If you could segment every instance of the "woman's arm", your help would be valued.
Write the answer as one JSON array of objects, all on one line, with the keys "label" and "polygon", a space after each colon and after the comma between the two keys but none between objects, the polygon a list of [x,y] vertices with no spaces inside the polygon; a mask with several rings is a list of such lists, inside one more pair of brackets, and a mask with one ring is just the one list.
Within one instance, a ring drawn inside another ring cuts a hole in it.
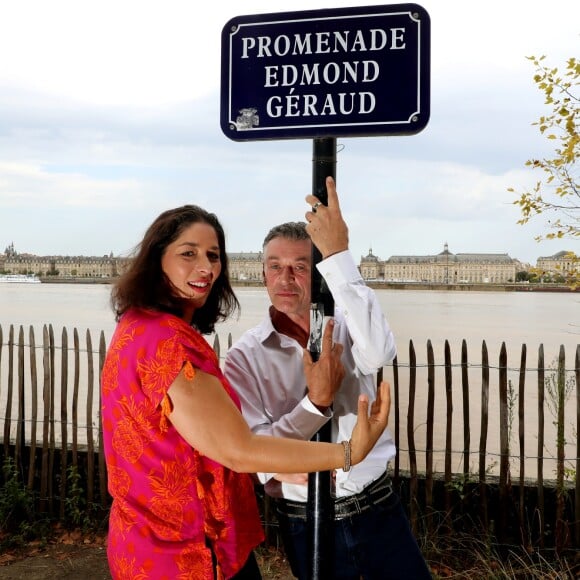
[{"label": "woman's arm", "polygon": [[[190,445],[206,456],[237,472],[272,472],[289,473],[322,471],[343,468],[345,459],[345,450],[341,444],[311,442],[266,436],[254,435],[217,378],[198,369],[193,380],[187,380],[183,368],[168,391],[173,406],[169,418],[178,431]],[[358,419],[352,438],[352,465],[358,463],[367,455],[386,426],[390,404],[389,385],[383,382],[376,401],[372,405],[370,418],[368,414],[369,403],[366,397],[359,398]]]}]

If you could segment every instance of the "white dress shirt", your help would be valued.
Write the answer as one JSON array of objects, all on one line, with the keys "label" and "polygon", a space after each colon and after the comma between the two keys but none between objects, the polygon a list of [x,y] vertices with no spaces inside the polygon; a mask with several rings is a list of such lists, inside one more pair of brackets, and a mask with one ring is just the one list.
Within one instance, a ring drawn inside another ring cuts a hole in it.
[{"label": "white dress shirt", "polygon": [[[376,397],[376,371],[392,361],[396,354],[395,340],[373,291],[364,284],[350,251],[343,251],[319,262],[316,266],[325,280],[334,299],[335,306],[333,339],[344,346],[342,358],[346,373],[340,389],[335,396],[331,410],[323,414],[311,403],[306,394],[306,381],[303,369],[303,348],[296,340],[276,331],[269,316],[259,325],[245,332],[226,354],[224,370],[226,376],[240,397],[243,414],[254,433],[258,434],[309,440],[328,420],[332,420],[331,441],[336,442],[349,439],[355,424],[359,393],[367,393],[371,403]],[[390,432],[387,428],[368,456],[348,472],[339,469],[336,473],[336,496],[341,497],[357,493],[384,473],[388,462],[394,458],[396,449]],[[307,501],[307,486],[276,481],[271,473],[258,473],[258,477],[269,495],[299,501]]]}]

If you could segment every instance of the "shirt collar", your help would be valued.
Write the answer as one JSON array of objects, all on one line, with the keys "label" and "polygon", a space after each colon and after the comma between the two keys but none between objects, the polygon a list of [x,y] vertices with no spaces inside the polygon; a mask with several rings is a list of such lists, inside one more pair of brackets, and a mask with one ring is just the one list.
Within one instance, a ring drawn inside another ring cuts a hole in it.
[{"label": "shirt collar", "polygon": [[275,330],[279,333],[294,339],[305,349],[307,345],[309,336],[307,332],[285,314],[275,309],[272,304],[269,309],[270,319]]}]

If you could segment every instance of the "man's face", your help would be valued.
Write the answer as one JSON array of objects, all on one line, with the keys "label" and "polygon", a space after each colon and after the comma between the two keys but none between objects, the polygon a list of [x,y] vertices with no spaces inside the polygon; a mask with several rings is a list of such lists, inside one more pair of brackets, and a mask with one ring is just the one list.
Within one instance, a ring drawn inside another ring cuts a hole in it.
[{"label": "man's face", "polygon": [[264,279],[271,302],[275,308],[291,317],[309,317],[309,313],[311,294],[311,274],[312,246],[310,240],[294,240],[280,237],[272,239],[264,248]]}]

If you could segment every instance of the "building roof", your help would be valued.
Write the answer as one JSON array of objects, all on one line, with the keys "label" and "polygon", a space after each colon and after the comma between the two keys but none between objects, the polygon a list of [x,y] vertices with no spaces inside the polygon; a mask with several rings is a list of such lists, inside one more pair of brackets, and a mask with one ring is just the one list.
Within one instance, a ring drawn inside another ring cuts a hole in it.
[{"label": "building roof", "polygon": [[571,255],[573,254],[573,252],[565,250],[563,250],[551,256],[543,256],[538,258],[538,260],[558,260],[565,259]]},{"label": "building roof", "polygon": [[227,252],[228,260],[245,260],[262,261],[262,252]]}]

